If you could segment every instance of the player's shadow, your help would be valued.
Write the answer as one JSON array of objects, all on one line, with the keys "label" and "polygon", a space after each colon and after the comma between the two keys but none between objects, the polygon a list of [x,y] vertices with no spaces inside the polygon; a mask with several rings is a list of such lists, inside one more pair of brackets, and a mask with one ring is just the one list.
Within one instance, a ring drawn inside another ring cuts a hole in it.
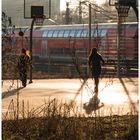
[{"label": "player's shadow", "polygon": [[100,103],[100,102],[99,98],[95,95],[91,98],[90,98],[89,102],[85,103],[83,108],[84,108],[86,113],[89,114],[93,113],[92,112],[97,110],[104,106],[104,103]]},{"label": "player's shadow", "polygon": [[2,95],[2,99],[7,98],[11,96],[12,96],[16,95],[18,91],[24,88],[25,87],[19,87],[19,88],[7,91],[3,92]]}]

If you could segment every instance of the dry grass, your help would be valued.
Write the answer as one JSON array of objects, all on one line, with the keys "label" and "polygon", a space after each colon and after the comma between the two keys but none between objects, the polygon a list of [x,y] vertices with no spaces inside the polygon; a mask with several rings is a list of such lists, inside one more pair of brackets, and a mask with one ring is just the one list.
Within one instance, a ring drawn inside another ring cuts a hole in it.
[{"label": "dry grass", "polygon": [[78,109],[75,103],[61,103],[54,99],[47,101],[41,106],[37,108],[30,108],[29,110],[28,101],[26,107],[24,101],[16,107],[12,100],[9,106],[9,111],[5,114],[3,114],[2,129],[2,136],[3,140],[116,140],[138,140],[138,115],[129,115],[121,116],[117,115],[113,116],[102,116],[98,115],[98,117],[94,111],[94,114],[85,116],[78,113]]}]

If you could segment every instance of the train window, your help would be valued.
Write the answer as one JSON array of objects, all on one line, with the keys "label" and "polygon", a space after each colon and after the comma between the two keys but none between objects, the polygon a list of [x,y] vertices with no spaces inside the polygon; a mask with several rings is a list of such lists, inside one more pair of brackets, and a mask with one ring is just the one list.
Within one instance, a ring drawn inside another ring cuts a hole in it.
[{"label": "train window", "polygon": [[82,30],[80,28],[77,32],[76,37],[81,37]]},{"label": "train window", "polygon": [[83,30],[81,36],[82,37],[87,37],[88,33],[88,30]]},{"label": "train window", "polygon": [[92,29],[91,32],[91,37],[94,37],[94,29]]},{"label": "train window", "polygon": [[71,30],[69,36],[71,37],[75,37],[76,31],[77,30]]},{"label": "train window", "polygon": [[103,30],[99,29],[97,31],[97,36],[103,37],[102,36],[102,31]]},{"label": "train window", "polygon": [[47,37],[48,33],[48,31],[44,31],[42,35],[42,37]]},{"label": "train window", "polygon": [[58,34],[58,37],[63,37],[64,31],[65,30],[60,30]]},{"label": "train window", "polygon": [[55,30],[53,34],[53,37],[57,37],[58,35],[59,30]]},{"label": "train window", "polygon": [[95,29],[97,30],[93,30],[92,33],[92,37],[102,37],[106,36],[106,32],[108,31],[101,29]]},{"label": "train window", "polygon": [[48,37],[52,37],[54,31],[53,30],[49,30],[48,33],[47,37],[48,35]]},{"label": "train window", "polygon": [[105,37],[107,33],[107,30],[103,29],[102,29],[100,33],[101,38],[102,37]]},{"label": "train window", "polygon": [[91,35],[92,37],[96,37],[99,36],[100,31],[98,30],[100,29],[95,29],[95,28],[91,30]]},{"label": "train window", "polygon": [[97,37],[99,34],[99,30],[95,29],[94,29],[92,33],[94,33],[92,35],[94,36],[92,37]]},{"label": "train window", "polygon": [[65,30],[64,35],[64,37],[69,37],[70,30],[69,32],[69,30]]}]

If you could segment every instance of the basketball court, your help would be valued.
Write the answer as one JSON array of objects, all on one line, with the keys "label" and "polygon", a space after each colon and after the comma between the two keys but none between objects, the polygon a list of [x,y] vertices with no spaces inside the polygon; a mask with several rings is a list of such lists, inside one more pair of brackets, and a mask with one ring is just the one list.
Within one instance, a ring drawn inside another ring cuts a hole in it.
[{"label": "basketball court", "polygon": [[[18,96],[20,105],[21,105],[23,101],[25,106],[29,105],[31,110],[34,108],[37,108],[41,106],[46,102],[49,100],[57,100],[58,102],[70,104],[71,102],[75,103],[75,107],[78,107],[78,113],[83,114],[87,114],[85,109],[84,106],[85,103],[89,103],[94,94],[93,91],[94,87],[94,83],[92,79],[89,79],[85,82],[78,79],[49,79],[47,80],[33,80],[33,83],[28,85],[27,86],[26,88],[22,88],[20,81],[15,80],[13,85],[11,85],[10,81],[4,81],[3,84],[2,91],[3,89],[2,98],[3,96],[2,103],[2,111],[3,113],[7,112],[8,109],[11,101],[16,105],[17,99],[17,94]],[[88,115],[94,114],[95,112],[100,114],[100,116],[102,112],[102,116],[106,115],[110,115],[110,112],[115,115],[123,115],[137,113],[138,111],[138,78],[119,78],[121,79],[116,78],[112,79],[104,78],[100,80],[99,89],[99,93],[98,97],[100,102],[99,107],[101,107],[94,110],[94,109],[89,112]],[[18,86],[18,91],[17,89]]]}]

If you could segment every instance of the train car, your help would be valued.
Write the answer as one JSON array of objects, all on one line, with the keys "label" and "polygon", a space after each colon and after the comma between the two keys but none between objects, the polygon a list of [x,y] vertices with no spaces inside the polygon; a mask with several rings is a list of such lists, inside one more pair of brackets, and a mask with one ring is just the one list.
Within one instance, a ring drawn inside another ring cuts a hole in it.
[{"label": "train car", "polygon": [[[12,40],[13,48],[18,50],[19,53],[22,48],[27,48],[25,49],[30,50],[30,28],[26,27],[21,27],[23,28],[16,28],[16,29],[12,35],[11,36]],[[33,53],[35,56],[39,54],[41,54],[42,46],[42,32],[37,28],[33,30]],[[20,35],[20,32],[24,33],[23,34],[23,36]]]},{"label": "train car", "polygon": [[[74,55],[71,53],[75,51],[76,56],[80,58],[79,59],[83,60],[83,63],[86,63],[89,52],[90,51],[92,47],[98,47],[99,52],[103,55],[104,59],[109,60],[109,59],[116,60],[117,60],[118,55],[117,40],[117,23],[98,23],[100,24],[92,25],[91,34],[91,46],[89,47],[88,29],[88,25],[54,25],[38,27],[34,27],[33,34],[33,57],[40,59],[50,60],[54,62],[62,62],[66,63],[70,62],[72,56]],[[138,28],[138,23],[134,22],[129,22],[131,23],[124,23],[122,32],[124,36],[120,39],[122,44],[121,44],[120,48],[121,53],[121,57],[126,60],[134,60],[136,57],[137,48],[138,46],[136,37]],[[24,47],[28,49],[30,48],[30,30],[28,29],[25,33],[23,37],[19,37],[18,33],[15,33],[16,43],[16,48],[20,48]]]}]

